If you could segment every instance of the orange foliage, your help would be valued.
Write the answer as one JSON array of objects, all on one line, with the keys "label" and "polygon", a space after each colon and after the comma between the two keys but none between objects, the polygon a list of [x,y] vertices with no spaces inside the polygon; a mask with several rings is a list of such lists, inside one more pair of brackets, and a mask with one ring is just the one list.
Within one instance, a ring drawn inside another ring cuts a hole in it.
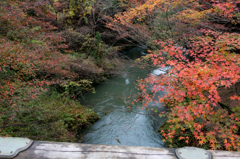
[{"label": "orange foliage", "polygon": [[[139,86],[142,95],[145,95],[145,104],[152,102],[157,103],[164,103],[168,104],[170,110],[167,114],[169,127],[161,133],[170,146],[173,146],[174,140],[185,140],[185,144],[190,144],[201,147],[205,145],[211,149],[240,150],[240,138],[239,134],[240,124],[240,111],[239,106],[234,107],[234,111],[221,108],[218,103],[222,101],[218,92],[218,87],[223,86],[227,88],[233,87],[236,82],[240,81],[240,57],[239,53],[240,47],[240,35],[237,33],[225,33],[219,32],[227,27],[217,24],[228,23],[232,26],[236,26],[240,24],[238,2],[237,0],[228,0],[224,1],[208,0],[201,1],[193,0],[180,0],[176,1],[166,0],[147,0],[143,5],[132,8],[125,12],[120,13],[113,18],[108,18],[112,21],[107,25],[124,37],[130,37],[141,42],[149,39],[154,32],[151,24],[159,13],[169,12],[173,10],[178,10],[176,13],[165,17],[172,32],[171,27],[175,21],[178,25],[171,38],[165,41],[155,40],[155,44],[162,49],[152,52],[146,57],[152,60],[154,65],[161,67],[171,66],[166,74],[158,75],[151,75],[147,78],[140,81]],[[163,91],[167,92],[165,96],[156,98],[155,92]],[[183,41],[187,49],[179,46],[178,40]],[[240,96],[234,96],[229,99],[240,101]],[[152,91],[153,95],[149,95],[147,87],[153,87]]]}]

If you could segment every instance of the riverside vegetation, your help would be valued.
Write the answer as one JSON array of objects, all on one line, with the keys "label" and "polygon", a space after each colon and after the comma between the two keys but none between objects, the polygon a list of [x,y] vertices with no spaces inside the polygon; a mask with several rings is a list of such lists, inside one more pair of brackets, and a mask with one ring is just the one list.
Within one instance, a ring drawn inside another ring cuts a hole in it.
[{"label": "riverside vegetation", "polygon": [[105,28],[103,15],[112,13],[113,8],[121,10],[121,6],[113,1],[106,1],[104,6],[100,1],[82,0],[71,0],[67,1],[63,0],[4,0],[0,2],[0,124],[0,136],[23,136],[38,140],[67,141],[76,141],[77,134],[83,127],[95,122],[99,118],[98,115],[88,108],[81,105],[76,98],[87,92],[94,92],[93,84],[103,81],[110,76],[116,73],[116,67],[120,67],[121,63],[116,52],[116,48],[109,46],[111,37],[105,35],[102,31],[110,30]]},{"label": "riverside vegetation", "polygon": [[[239,84],[240,78],[240,3],[236,0],[123,0],[101,0],[97,1],[85,0],[43,0],[39,1],[31,0],[2,0],[0,10],[0,40],[1,44],[0,75],[0,97],[0,119],[3,124],[0,132],[1,136],[13,136],[19,133],[38,139],[69,141],[73,139],[80,127],[96,120],[98,116],[75,101],[76,96],[89,91],[93,91],[92,82],[100,82],[113,73],[115,69],[120,63],[115,52],[118,44],[132,44],[147,45],[149,54],[143,57],[142,61],[151,61],[154,66],[163,68],[168,67],[166,74],[152,75],[144,79],[139,80],[139,95],[131,104],[135,104],[140,101],[145,107],[149,102],[163,103],[168,107],[168,111],[159,113],[160,117],[166,117],[166,123],[158,130],[169,147],[179,147],[187,145],[201,147],[207,149],[240,150],[240,110],[239,106],[240,96]],[[162,97],[154,98],[157,91],[163,91],[168,92]],[[57,127],[56,134],[49,133]],[[153,87],[152,91],[148,93],[148,87]],[[36,131],[40,129],[46,133]],[[111,48],[107,45],[116,45]],[[44,127],[35,127],[39,125]]]},{"label": "riverside vegetation", "polygon": [[[113,18],[109,16],[110,22],[107,26],[114,30],[124,37],[145,44],[149,45],[149,54],[142,59],[152,61],[153,65],[162,68],[169,68],[165,74],[153,75],[139,81],[139,94],[138,98],[134,99],[133,104],[141,101],[145,107],[149,103],[163,103],[168,107],[168,111],[159,113],[160,117],[166,117],[166,122],[159,130],[165,141],[169,147],[195,146],[207,149],[240,150],[240,109],[239,105],[240,97],[239,89],[240,73],[240,3],[236,0],[148,0],[144,1],[137,1],[126,11],[118,14]],[[155,97],[156,92],[165,91],[164,97]],[[149,87],[153,87],[151,92],[147,91]]]}]

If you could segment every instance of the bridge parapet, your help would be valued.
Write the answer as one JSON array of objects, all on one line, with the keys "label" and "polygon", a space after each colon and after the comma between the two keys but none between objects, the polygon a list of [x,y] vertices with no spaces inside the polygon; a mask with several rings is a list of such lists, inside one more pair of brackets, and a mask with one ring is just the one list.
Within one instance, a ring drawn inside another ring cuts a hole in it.
[{"label": "bridge parapet", "polygon": [[[92,159],[97,158],[95,159],[105,158],[109,159],[110,158],[127,158],[146,159],[144,158],[151,159],[178,159],[175,153],[175,148],[164,148],[148,147],[128,146],[108,145],[86,144],[78,143],[58,142],[34,141],[33,145],[29,149],[25,151],[20,153],[15,159],[24,159],[28,158],[41,159],[78,159],[87,158]],[[240,159],[240,152],[224,151],[218,151],[208,150],[212,155],[212,159]],[[193,159],[197,159],[198,155],[197,157]]]}]

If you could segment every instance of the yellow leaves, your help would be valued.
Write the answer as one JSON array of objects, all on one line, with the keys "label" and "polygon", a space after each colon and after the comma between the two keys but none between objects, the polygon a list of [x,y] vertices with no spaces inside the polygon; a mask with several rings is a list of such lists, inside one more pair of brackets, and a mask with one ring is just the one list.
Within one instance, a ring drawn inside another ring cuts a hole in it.
[{"label": "yellow leaves", "polygon": [[[70,0],[69,4],[68,4],[69,9],[65,9],[64,12],[68,14],[68,15],[72,17],[76,15],[77,13],[79,17],[84,17],[88,14],[91,14],[93,6],[95,2],[96,1],[90,0]],[[79,10],[84,11],[83,13],[79,14]]]},{"label": "yellow leaves", "polygon": [[164,0],[148,0],[142,5],[138,7],[134,8],[129,8],[128,11],[124,12],[125,13],[120,13],[114,16],[120,20],[121,24],[126,25],[130,23],[131,23],[132,20],[137,19],[139,21],[143,20],[145,17],[146,16],[153,13],[155,9],[161,9],[161,5],[166,1]]},{"label": "yellow leaves", "polygon": [[67,13],[71,16],[71,17],[75,15],[74,11],[72,10]]},{"label": "yellow leaves", "polygon": [[202,11],[197,11],[192,9],[188,9],[183,11],[176,17],[179,19],[180,19],[185,22],[190,23],[194,25],[195,25],[200,22],[204,17],[205,19],[205,17],[208,12],[206,10]]}]

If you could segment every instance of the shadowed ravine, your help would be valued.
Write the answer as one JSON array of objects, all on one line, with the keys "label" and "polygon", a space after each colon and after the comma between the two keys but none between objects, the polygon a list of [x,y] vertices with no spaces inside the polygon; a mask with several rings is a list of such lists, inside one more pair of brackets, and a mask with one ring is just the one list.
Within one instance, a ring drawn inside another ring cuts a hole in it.
[{"label": "shadowed ravine", "polygon": [[[128,97],[132,95],[137,93],[136,86],[136,81],[138,78],[144,78],[148,74],[152,72],[157,73],[161,73],[157,70],[153,70],[151,71],[144,69],[134,67],[126,66],[124,74],[114,78],[107,82],[96,86],[96,94],[88,94],[84,96],[84,99],[80,99],[81,103],[94,109],[99,115],[101,119],[91,126],[82,132],[84,136],[81,140],[82,143],[99,144],[117,145],[140,146],[163,147],[163,142],[160,135],[156,131],[163,122],[163,119],[159,118],[155,112],[143,109],[143,111],[135,106],[130,110],[125,107],[132,101]],[[132,59],[137,58],[144,54],[142,49],[138,48],[134,48],[124,54]],[[158,112],[164,109],[158,104]],[[152,115],[145,115],[150,114]]]}]

